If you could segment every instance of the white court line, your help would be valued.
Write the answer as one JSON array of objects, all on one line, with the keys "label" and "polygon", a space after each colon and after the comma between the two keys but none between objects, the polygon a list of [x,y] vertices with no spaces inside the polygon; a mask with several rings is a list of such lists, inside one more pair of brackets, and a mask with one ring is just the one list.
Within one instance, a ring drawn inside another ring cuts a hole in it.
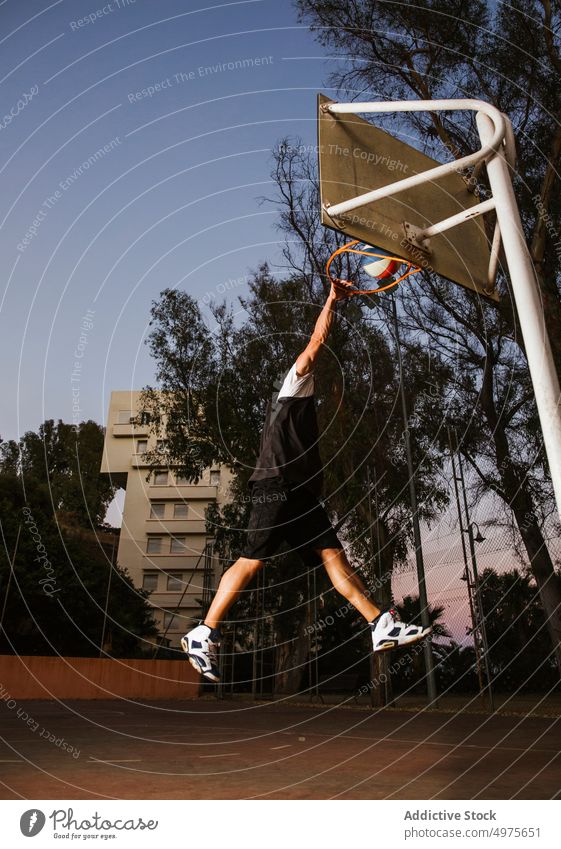
[{"label": "white court line", "polygon": [[[557,752],[557,749],[540,747],[539,748],[525,747],[495,745],[471,744],[437,741],[431,741],[389,737],[385,738],[379,738],[360,735],[352,735],[338,734],[337,740],[357,740],[373,743],[381,741],[406,745],[414,745],[423,744],[431,746],[455,748],[466,748],[491,751],[512,751],[538,753],[550,753]],[[232,732],[254,734],[251,729],[238,729],[234,728],[228,729],[217,727],[216,730],[231,730]],[[326,733],[316,732],[308,732],[308,737],[333,737]],[[9,740],[11,744],[35,742],[29,738]],[[151,740],[145,741],[141,739],[139,743],[163,743],[168,742],[162,738],[158,740]],[[183,736],[191,732],[179,732],[175,734],[169,734],[168,737],[175,736]],[[246,740],[237,740],[234,742],[253,742],[255,738],[251,736]],[[204,743],[193,743],[190,745],[213,745],[212,741]],[[291,734],[288,730],[274,733]],[[76,734],[74,739],[79,739]],[[188,746],[189,741],[185,741]]]},{"label": "white court line", "polygon": [[291,744],[287,744],[283,745],[274,747],[271,747],[271,750],[278,750],[286,748],[291,747]]},{"label": "white court line", "polygon": [[117,763],[124,763],[141,762],[141,759],[120,759],[106,760],[100,759],[90,756],[90,760],[98,763],[109,764],[109,765]]},{"label": "white court line", "polygon": [[[518,751],[532,753],[557,751],[556,749],[542,748],[532,748],[531,743],[528,747],[505,746],[495,745],[489,742],[489,745],[477,744],[458,743],[438,741],[420,740],[411,740],[404,738],[395,738],[390,736],[384,741],[386,742],[403,744],[407,745],[416,744],[454,748],[460,748],[481,749],[489,752],[494,751]],[[373,738],[363,737],[356,735],[341,735],[340,739],[365,740],[371,740],[372,743],[380,741],[383,738]],[[307,736],[313,736],[313,733]]]},{"label": "white court line", "polygon": [[[347,734],[343,733],[337,734],[337,740],[355,740],[368,741],[372,743],[383,741],[389,743],[397,743],[405,745],[416,745],[422,743],[427,745],[453,748],[458,747],[484,750],[515,751],[527,752],[528,747],[495,745],[492,741],[488,745],[480,744],[471,744],[440,741],[429,741],[394,737],[390,735],[384,738],[366,735]],[[284,729],[274,730],[256,738],[254,729],[241,728],[234,726],[211,725],[207,724],[196,730],[230,732],[240,734],[250,734],[249,741],[258,741],[263,740],[265,736],[281,735],[286,736],[294,736],[295,732]],[[307,737],[324,737],[331,738],[333,735],[326,732],[308,731]],[[529,752],[557,752],[555,748],[532,748],[530,743]],[[190,729],[181,732],[171,733],[166,733],[166,737],[191,735]],[[164,740],[155,740],[150,742],[164,742]],[[247,742],[247,740],[236,740],[235,742]],[[204,743],[205,746],[213,743]]]},{"label": "white court line", "polygon": [[[373,744],[380,741],[405,745],[417,745],[422,744],[437,747],[462,748],[491,751],[504,751],[542,753],[552,753],[559,750],[549,747],[539,747],[533,748],[531,743],[527,747],[495,745],[491,740],[488,745],[471,743],[459,743],[440,741],[432,741],[392,737],[390,732],[389,736],[382,738],[366,735],[347,734],[343,732],[336,735],[338,741],[347,740],[367,741]],[[266,736],[282,735],[287,736],[293,736],[295,732],[283,729],[274,730],[256,738],[254,729],[241,728],[234,726],[211,725],[207,724],[196,730],[208,732],[212,730],[223,732],[252,735],[246,740],[236,739],[239,743],[263,741]],[[326,732],[308,731],[307,737],[323,737],[332,738],[333,735]],[[172,733],[165,732],[166,737],[190,735],[190,730]],[[11,739],[11,743],[33,742],[30,737],[22,739]],[[140,743],[165,743],[164,738],[159,740],[144,740],[140,739]],[[190,745],[212,745],[212,741],[201,743],[194,742]],[[122,729],[117,731],[109,729],[109,733],[122,733]],[[79,739],[84,735],[74,734],[75,739]],[[139,726],[132,724],[128,728],[134,728]],[[185,741],[188,746],[189,741]]]},{"label": "white court line", "polygon": [[239,756],[240,753],[223,753],[223,754],[201,755],[198,757],[202,759],[215,758],[228,757],[235,756]]}]

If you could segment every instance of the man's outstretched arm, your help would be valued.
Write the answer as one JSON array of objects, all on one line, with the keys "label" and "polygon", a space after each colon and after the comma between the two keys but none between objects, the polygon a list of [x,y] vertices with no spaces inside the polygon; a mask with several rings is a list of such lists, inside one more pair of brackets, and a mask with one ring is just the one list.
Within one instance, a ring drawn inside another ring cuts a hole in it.
[{"label": "man's outstretched arm", "polygon": [[313,370],[316,361],[329,335],[335,316],[335,303],[349,296],[350,285],[339,281],[332,283],[329,295],[317,321],[308,345],[296,360],[296,371],[298,376],[304,376]]}]

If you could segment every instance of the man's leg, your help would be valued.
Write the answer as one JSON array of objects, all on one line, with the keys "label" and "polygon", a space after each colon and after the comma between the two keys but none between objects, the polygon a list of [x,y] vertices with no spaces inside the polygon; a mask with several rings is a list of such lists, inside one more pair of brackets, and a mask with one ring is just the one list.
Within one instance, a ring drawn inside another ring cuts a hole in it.
[{"label": "man's leg", "polygon": [[187,633],[181,640],[182,647],[188,656],[191,664],[208,680],[215,682],[220,680],[218,653],[221,637],[219,628],[228,611],[246,586],[263,565],[263,560],[241,557],[223,574],[217,591],[204,622],[200,624]]},{"label": "man's leg", "polygon": [[343,549],[326,548],[317,551],[321,558],[322,562],[335,589],[355,607],[364,617],[368,622],[372,622],[380,613],[379,609],[368,597],[368,592],[362,580],[350,565]]},{"label": "man's leg", "polygon": [[386,651],[415,643],[422,639],[430,633],[431,628],[424,629],[420,626],[408,624],[400,621],[396,611],[391,609],[383,613],[367,598],[367,591],[361,579],[353,570],[349,563],[343,550],[336,548],[326,548],[317,551],[334,586],[365,618],[371,625],[373,648],[376,652]]},{"label": "man's leg", "polygon": [[240,557],[230,568],[225,571],[220,581],[219,586],[204,621],[205,625],[212,629],[218,629],[233,603],[237,600],[243,590],[263,566],[265,561]]},{"label": "man's leg", "polygon": [[218,651],[221,639],[219,628],[231,607],[251,580],[263,566],[265,561],[275,553],[283,536],[283,529],[285,520],[282,516],[286,496],[280,482],[274,478],[255,483],[251,493],[252,507],[248,523],[245,553],[223,574],[217,591],[204,621],[181,639],[182,648],[187,654],[191,663],[207,679],[216,682],[220,680],[218,664]]}]

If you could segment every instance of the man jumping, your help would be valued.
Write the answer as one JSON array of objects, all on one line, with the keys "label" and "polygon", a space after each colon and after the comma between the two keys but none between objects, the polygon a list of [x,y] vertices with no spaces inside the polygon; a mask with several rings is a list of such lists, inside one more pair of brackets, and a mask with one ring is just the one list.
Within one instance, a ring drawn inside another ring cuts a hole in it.
[{"label": "man jumping", "polygon": [[363,582],[351,566],[325,510],[318,500],[322,486],[322,467],[318,447],[318,430],[314,398],[314,371],[318,357],[326,342],[335,316],[335,303],[349,296],[345,283],[334,282],[309,342],[290,369],[274,403],[269,405],[262,435],[259,458],[250,480],[252,507],[249,520],[247,544],[241,556],[222,576],[218,589],[204,621],[183,637],[180,642],[192,665],[209,681],[219,682],[218,656],[221,623],[246,586],[270,558],[276,554],[283,540],[298,551],[312,550],[319,556],[335,589],[358,610],[370,625],[374,652],[380,652],[412,644],[424,638],[432,629],[400,622],[394,609],[382,611],[371,600]]}]

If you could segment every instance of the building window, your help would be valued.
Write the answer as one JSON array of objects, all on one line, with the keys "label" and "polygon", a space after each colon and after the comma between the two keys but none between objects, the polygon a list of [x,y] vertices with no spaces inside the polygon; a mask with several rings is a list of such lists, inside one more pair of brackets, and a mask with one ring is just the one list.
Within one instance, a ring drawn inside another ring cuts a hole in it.
[{"label": "building window", "polygon": [[164,471],[156,471],[154,474],[154,485],[159,486],[168,486],[168,470]]},{"label": "building window", "polygon": [[134,417],[133,411],[129,409],[130,410],[118,410],[118,424],[129,424],[132,417],[133,419]]},{"label": "building window", "polygon": [[220,470],[214,470],[210,472],[210,485],[213,486],[218,486],[220,483]]},{"label": "building window", "polygon": [[136,451],[137,454],[144,454],[147,452],[148,448],[148,441],[145,439],[141,440],[137,440],[137,444]]},{"label": "building window", "polygon": [[175,479],[176,481],[176,485],[180,486],[189,485],[190,482],[186,476],[182,475],[176,474]]},{"label": "building window", "polygon": [[170,546],[170,553],[174,553],[183,554],[186,552],[186,537],[171,537]]},{"label": "building window", "polygon": [[166,439],[159,439],[161,440],[157,440],[156,448],[157,452],[162,453],[167,453],[168,451],[168,440]]},{"label": "building window", "polygon": [[162,549],[162,544],[163,540],[162,537],[148,537],[147,542],[147,546],[146,550],[148,554],[160,554]]},{"label": "building window", "polygon": [[145,426],[149,425],[151,421],[151,414],[147,411],[142,411],[140,414],[140,425]]},{"label": "building window", "polygon": [[183,588],[183,573],[173,573],[168,575],[167,580],[167,591],[180,592]]},{"label": "building window", "polygon": [[168,611],[165,611],[163,621],[164,629],[172,631],[185,630],[185,626],[181,617],[178,615]]},{"label": "building window", "polygon": [[186,519],[188,516],[188,504],[181,502],[179,503],[174,503],[174,519]]},{"label": "building window", "polygon": [[160,503],[152,503],[150,510],[150,519],[164,519],[165,515],[165,501]]},{"label": "building window", "polygon": [[158,578],[158,573],[145,573],[143,576],[143,589],[151,592],[157,590]]}]

